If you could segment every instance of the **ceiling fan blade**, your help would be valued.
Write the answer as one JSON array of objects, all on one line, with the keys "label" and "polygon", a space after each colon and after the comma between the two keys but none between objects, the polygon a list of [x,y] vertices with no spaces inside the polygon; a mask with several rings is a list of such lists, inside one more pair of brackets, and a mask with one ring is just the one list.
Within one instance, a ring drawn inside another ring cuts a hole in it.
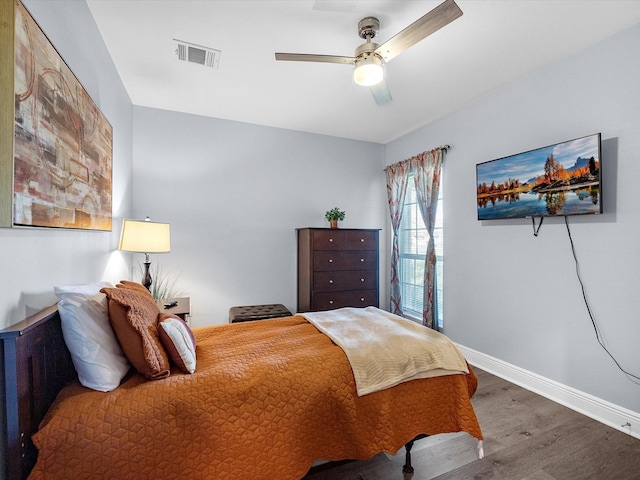
[{"label": "ceiling fan blade", "polygon": [[438,30],[460,17],[463,13],[454,0],[447,0],[410,25],[383,44],[378,47],[375,52],[382,56],[387,63],[389,61],[404,51]]},{"label": "ceiling fan blade", "polygon": [[275,53],[276,60],[285,61],[319,62],[328,63],[348,64],[352,64],[356,61],[354,57],[328,55],[306,54],[284,53]]},{"label": "ceiling fan blade", "polygon": [[384,78],[379,83],[370,87],[371,92],[378,106],[384,105],[391,102],[392,98],[386,82]]}]

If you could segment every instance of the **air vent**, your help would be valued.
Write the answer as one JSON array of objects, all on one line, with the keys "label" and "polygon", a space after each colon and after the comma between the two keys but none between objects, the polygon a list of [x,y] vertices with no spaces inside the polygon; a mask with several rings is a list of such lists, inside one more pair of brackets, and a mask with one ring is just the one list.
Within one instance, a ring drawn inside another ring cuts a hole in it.
[{"label": "air vent", "polygon": [[197,64],[216,69],[218,69],[221,52],[222,51],[190,43],[175,39],[173,39],[174,53],[178,60]]}]

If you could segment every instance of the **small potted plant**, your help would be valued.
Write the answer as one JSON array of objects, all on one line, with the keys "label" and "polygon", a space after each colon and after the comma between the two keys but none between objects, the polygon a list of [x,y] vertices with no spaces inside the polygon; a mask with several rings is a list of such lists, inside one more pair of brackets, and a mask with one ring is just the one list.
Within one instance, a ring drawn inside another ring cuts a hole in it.
[{"label": "small potted plant", "polygon": [[338,228],[338,221],[344,220],[345,216],[345,212],[338,209],[338,206],[325,213],[325,217],[330,223],[330,228]]}]

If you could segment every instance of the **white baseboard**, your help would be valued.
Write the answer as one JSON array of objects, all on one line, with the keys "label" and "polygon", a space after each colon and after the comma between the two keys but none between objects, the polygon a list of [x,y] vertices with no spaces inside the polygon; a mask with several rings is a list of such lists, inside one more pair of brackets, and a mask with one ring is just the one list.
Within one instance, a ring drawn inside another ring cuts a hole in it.
[{"label": "white baseboard", "polygon": [[633,437],[640,439],[640,414],[560,383],[461,345],[457,345],[462,353],[470,364],[547,398]]}]

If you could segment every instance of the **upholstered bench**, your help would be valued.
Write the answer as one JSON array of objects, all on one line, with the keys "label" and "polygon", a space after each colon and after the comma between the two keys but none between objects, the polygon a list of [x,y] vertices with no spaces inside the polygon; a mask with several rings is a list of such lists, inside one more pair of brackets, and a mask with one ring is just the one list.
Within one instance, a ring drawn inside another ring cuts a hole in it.
[{"label": "upholstered bench", "polygon": [[291,312],[282,304],[268,304],[264,305],[240,306],[231,307],[229,311],[229,322],[232,323],[265,319],[292,316]]}]

